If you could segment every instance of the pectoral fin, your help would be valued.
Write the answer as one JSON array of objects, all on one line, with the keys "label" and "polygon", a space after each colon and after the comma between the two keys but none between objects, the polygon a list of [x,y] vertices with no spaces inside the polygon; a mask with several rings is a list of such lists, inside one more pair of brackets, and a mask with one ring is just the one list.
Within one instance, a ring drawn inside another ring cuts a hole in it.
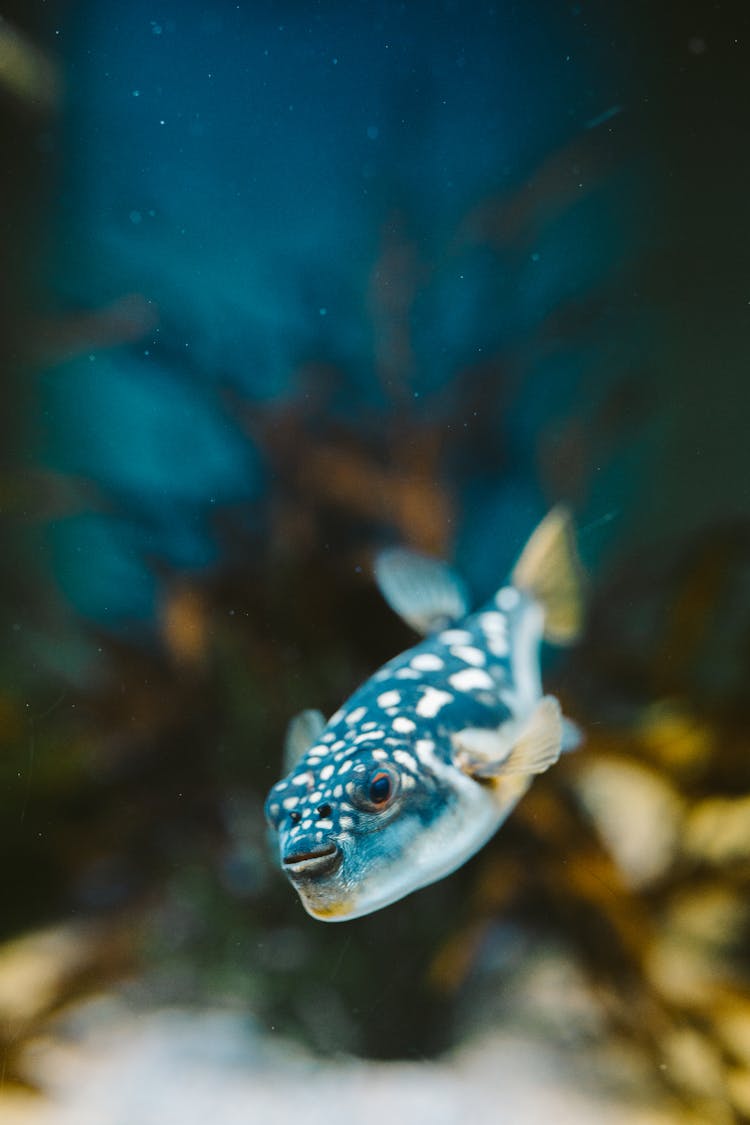
[{"label": "pectoral fin", "polygon": [[461,579],[442,561],[424,556],[404,548],[393,548],[380,553],[375,560],[375,577],[381,592],[391,608],[419,633],[423,635],[436,631],[465,616],[469,611],[467,592]]},{"label": "pectoral fin", "polygon": [[489,778],[512,774],[529,775],[541,773],[558,760],[563,740],[563,722],[558,701],[552,695],[541,699],[530,715],[523,720],[511,720],[494,729],[468,728],[453,736],[453,761],[461,770],[476,778]]},{"label": "pectoral fin", "polygon": [[290,721],[286,732],[284,746],[284,767],[287,772],[291,771],[310,747],[315,743],[325,726],[325,718],[319,710],[308,709],[301,712]]},{"label": "pectoral fin", "polygon": [[571,719],[562,718],[562,730],[563,731],[561,752],[565,753],[573,751],[579,748],[585,739],[582,730]]},{"label": "pectoral fin", "polygon": [[571,515],[563,505],[552,509],[531,535],[512,573],[512,582],[518,588],[528,593],[543,606],[545,612],[544,639],[553,644],[564,645],[573,643],[581,630],[583,617],[583,572],[576,548]]}]

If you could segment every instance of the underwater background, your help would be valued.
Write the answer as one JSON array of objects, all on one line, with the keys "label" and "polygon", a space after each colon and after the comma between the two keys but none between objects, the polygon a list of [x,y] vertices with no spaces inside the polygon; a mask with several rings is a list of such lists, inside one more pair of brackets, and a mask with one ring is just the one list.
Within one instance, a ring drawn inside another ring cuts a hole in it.
[{"label": "underwater background", "polygon": [[[750,467],[748,455],[750,308],[750,22],[745,4],[398,3],[42,0],[0,6],[0,112],[6,152],[0,183],[0,361],[3,375],[0,590],[0,848],[4,857],[0,925],[0,1048],[7,1121],[201,1120],[202,1100],[176,1100],[195,1067],[217,1121],[285,1119],[317,1095],[321,1121],[347,1120],[367,1092],[372,1112],[476,1120],[565,1120],[733,1122],[750,1121],[750,736]],[[377,914],[339,927],[313,923],[275,867],[262,814],[290,717],[306,706],[330,713],[382,662],[414,641],[377,595],[370,568],[378,548],[400,542],[452,560],[480,601],[502,582],[533,525],[559,500],[572,506],[588,578],[588,624],[579,646],[545,660],[545,683],[585,732],[585,746],[536,784],[496,839],[455,875]]]}]

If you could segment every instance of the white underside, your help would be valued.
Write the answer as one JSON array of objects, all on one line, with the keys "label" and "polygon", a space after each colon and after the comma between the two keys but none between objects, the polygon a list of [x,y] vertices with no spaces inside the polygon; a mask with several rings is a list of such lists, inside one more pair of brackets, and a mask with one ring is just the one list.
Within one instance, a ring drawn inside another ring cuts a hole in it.
[{"label": "white underside", "polygon": [[361,887],[352,900],[350,909],[330,915],[319,915],[306,905],[309,913],[328,922],[347,921],[366,915],[393,903],[419,889],[439,880],[455,871],[476,853],[495,833],[527,789],[532,779],[518,776],[503,778],[495,785],[479,784],[452,766],[439,762],[433,769],[450,773],[450,784],[457,793],[458,801],[452,810],[430,828],[423,831],[410,850],[406,861],[394,870],[374,873],[372,881]]}]

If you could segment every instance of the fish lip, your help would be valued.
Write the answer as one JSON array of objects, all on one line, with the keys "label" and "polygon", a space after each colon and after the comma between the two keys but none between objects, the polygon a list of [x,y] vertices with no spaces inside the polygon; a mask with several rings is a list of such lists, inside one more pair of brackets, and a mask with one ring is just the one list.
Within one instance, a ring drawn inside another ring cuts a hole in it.
[{"label": "fish lip", "polygon": [[343,854],[340,848],[332,841],[327,844],[319,845],[305,852],[294,853],[283,858],[283,868],[288,877],[294,881],[320,878],[331,874],[339,868],[343,859]]}]

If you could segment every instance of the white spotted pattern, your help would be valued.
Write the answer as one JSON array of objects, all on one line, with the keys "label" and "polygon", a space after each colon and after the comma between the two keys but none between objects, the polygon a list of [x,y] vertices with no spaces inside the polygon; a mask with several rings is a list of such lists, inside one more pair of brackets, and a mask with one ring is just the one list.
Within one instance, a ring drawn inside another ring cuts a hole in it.
[{"label": "white spotted pattern", "polygon": [[449,629],[440,633],[438,638],[440,642],[448,646],[453,645],[470,644],[472,641],[472,635],[469,631],[461,629]]},{"label": "white spotted pattern", "polygon": [[515,609],[520,600],[520,595],[519,591],[512,587],[504,587],[498,591],[495,599],[496,603],[500,609],[506,612]]},{"label": "white spotted pattern", "polygon": [[452,655],[466,663],[475,666],[483,666],[486,662],[484,654],[480,649],[472,646],[455,646],[450,649]]},{"label": "white spotted pattern", "polygon": [[381,694],[377,699],[377,705],[382,708],[389,708],[397,705],[400,703],[401,697],[400,692],[392,690]]},{"label": "white spotted pattern", "polygon": [[494,682],[487,672],[481,669],[475,668],[468,668],[456,673],[449,678],[449,682],[459,691],[467,691],[494,687]]},{"label": "white spotted pattern", "polygon": [[346,724],[351,725],[358,723],[363,718],[366,713],[366,707],[359,707],[346,716]]},{"label": "white spotted pattern", "polygon": [[479,622],[482,628],[487,635],[495,635],[499,634],[504,635],[507,633],[507,619],[503,614],[495,611],[489,611],[480,615]]},{"label": "white spotted pattern", "polygon": [[416,711],[420,716],[430,718],[435,717],[440,710],[447,704],[453,701],[454,697],[451,693],[428,687],[417,704]]},{"label": "white spotted pattern", "polygon": [[418,770],[418,762],[407,752],[401,749],[398,749],[393,752],[393,758],[401,765],[415,772]]},{"label": "white spotted pattern", "polygon": [[435,747],[435,743],[430,739],[421,739],[416,742],[415,749],[418,757],[423,764],[430,765],[434,757]]},{"label": "white spotted pattern", "polygon": [[354,738],[354,743],[358,744],[369,741],[378,740],[386,736],[384,730],[373,730],[365,733],[361,734]]},{"label": "white spotted pattern", "polygon": [[399,717],[393,720],[392,726],[395,731],[402,733],[409,733],[416,729],[415,723],[405,717]]},{"label": "white spotted pattern", "polygon": [[444,666],[444,662],[438,655],[431,653],[423,653],[415,655],[410,662],[412,668],[422,671],[433,671],[442,669]]}]

